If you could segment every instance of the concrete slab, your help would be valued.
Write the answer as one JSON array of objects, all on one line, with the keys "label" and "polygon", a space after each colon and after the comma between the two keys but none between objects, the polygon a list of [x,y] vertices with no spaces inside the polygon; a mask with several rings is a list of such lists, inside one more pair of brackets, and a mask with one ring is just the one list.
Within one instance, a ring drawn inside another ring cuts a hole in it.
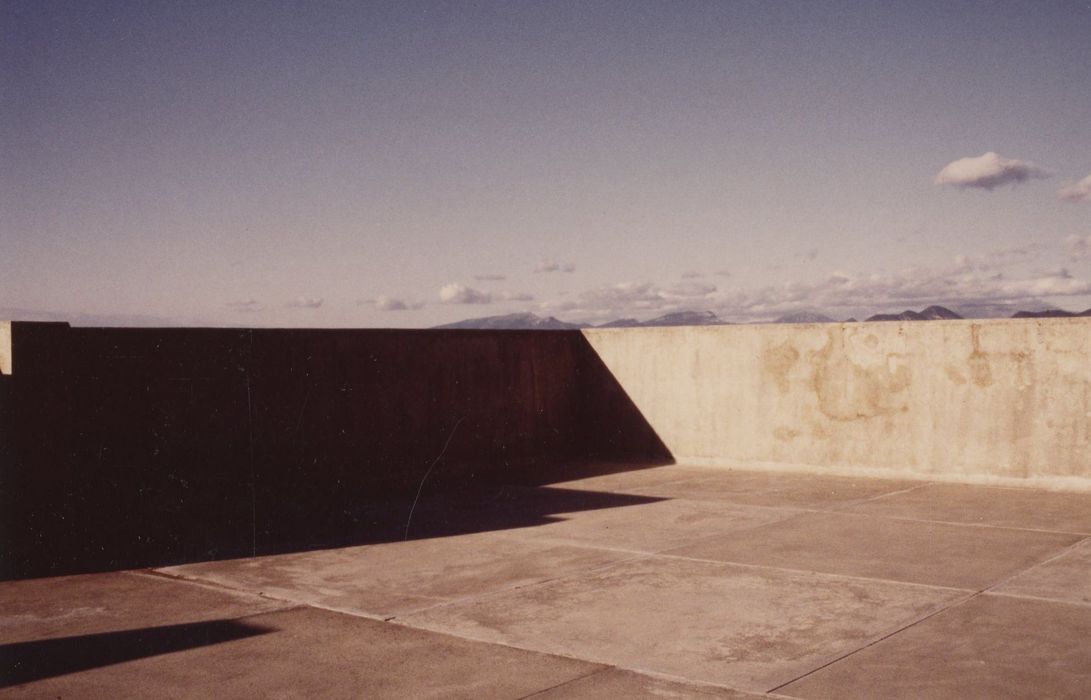
[{"label": "concrete slab", "polygon": [[28,580],[0,582],[0,645],[76,635],[86,635],[124,629],[230,619],[287,607],[282,603],[264,599],[252,594],[189,585],[183,586],[162,578],[132,573],[121,572]]},{"label": "concrete slab", "polygon": [[672,499],[635,506],[561,514],[558,522],[516,531],[510,534],[536,540],[549,540],[600,547],[616,548],[649,553],[703,540],[711,535],[731,533],[790,517],[792,513],[781,510],[715,502]]},{"label": "concrete slab", "polygon": [[677,481],[692,479],[716,474],[719,470],[709,467],[686,465],[664,465],[662,466],[615,472],[601,475],[563,481],[550,485],[556,487],[576,490],[607,491],[617,493],[625,493],[639,488],[655,486]]},{"label": "concrete slab", "polygon": [[649,698],[710,700],[710,698],[723,698],[731,700],[757,699],[761,696],[709,685],[699,685],[675,682],[615,668],[607,668],[532,696],[534,700],[557,700],[561,699],[586,700],[629,700],[633,698]]},{"label": "concrete slab", "polygon": [[[133,697],[254,696],[483,697],[735,697],[777,689],[775,695],[861,697],[1081,696],[1090,652],[1086,616],[1091,609],[1091,540],[1073,532],[1088,512],[1083,496],[1005,489],[671,467],[605,475],[614,491],[592,489],[586,480],[547,487],[505,486],[468,494],[424,494],[409,527],[414,540],[173,567],[160,573],[132,572],[0,583],[0,696]],[[391,505],[390,526],[404,533],[409,504]],[[944,518],[920,518],[919,492],[929,496]],[[969,592],[1000,581],[988,596],[962,606]]]},{"label": "concrete slab", "polygon": [[[138,655],[124,661],[80,669],[80,673],[63,673],[65,666],[56,664],[56,648],[52,651],[53,675],[3,690],[4,697],[155,698],[215,697],[220,698],[374,697],[395,698],[519,698],[595,672],[602,666],[577,660],[475,642],[311,608],[301,608],[246,617],[235,622],[253,629],[253,635],[161,653]],[[80,666],[81,660],[73,657],[72,664]]]},{"label": "concrete slab", "polygon": [[1079,535],[908,521],[853,514],[806,512],[786,520],[720,537],[711,537],[697,544],[665,552],[669,554],[703,559],[760,565],[979,590],[1062,551],[1080,539]]},{"label": "concrete slab", "polygon": [[853,512],[880,514],[891,517],[1058,531],[1091,534],[1091,493],[1067,493],[1028,489],[947,484],[930,484],[921,488],[891,495],[846,507]]},{"label": "concrete slab", "polygon": [[684,498],[698,500],[713,500],[750,505],[820,509],[833,507],[921,486],[921,482],[879,479],[866,479],[794,473],[707,469],[699,476],[689,479],[633,488],[629,492],[662,497]]},{"label": "concrete slab", "polygon": [[982,698],[1070,698],[1074,700],[1091,697],[1091,608],[984,594],[952,608],[778,690],[779,694],[802,698],[908,698],[917,699]]},{"label": "concrete slab", "polygon": [[1013,595],[1036,597],[1072,603],[1091,605],[1091,540],[1085,540],[1077,546],[1057,557],[1039,566],[1024,572],[993,590],[997,592]]},{"label": "concrete slab", "polygon": [[404,624],[476,639],[680,677],[751,692],[763,692],[936,610],[963,594],[954,590],[660,557],[650,557],[511,592],[438,607],[399,618]]},{"label": "concrete slab", "polygon": [[546,542],[533,542],[501,534],[478,534],[178,566],[161,569],[166,574],[247,590],[261,591],[281,599],[383,618],[402,612],[456,599],[534,583],[619,561],[633,555],[619,552]]}]

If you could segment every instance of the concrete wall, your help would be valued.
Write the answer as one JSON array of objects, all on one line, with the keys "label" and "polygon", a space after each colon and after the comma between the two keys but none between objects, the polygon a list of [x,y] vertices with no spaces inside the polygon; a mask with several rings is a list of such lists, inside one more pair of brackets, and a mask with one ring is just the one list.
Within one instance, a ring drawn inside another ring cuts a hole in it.
[{"label": "concrete wall", "polygon": [[380,539],[391,536],[378,523],[403,520],[427,473],[426,495],[478,483],[559,481],[558,471],[591,459],[669,461],[669,455],[578,332],[168,329],[69,328],[66,324],[12,323],[12,374],[0,377],[0,578],[141,566]]},{"label": "concrete wall", "polygon": [[0,375],[10,375],[12,370],[11,359],[11,321],[0,321]]},{"label": "concrete wall", "polygon": [[876,473],[956,480],[1052,486],[1060,488],[1091,488],[1091,319],[1042,319],[789,325],[756,325],[584,331],[585,336],[678,462],[843,473]]}]

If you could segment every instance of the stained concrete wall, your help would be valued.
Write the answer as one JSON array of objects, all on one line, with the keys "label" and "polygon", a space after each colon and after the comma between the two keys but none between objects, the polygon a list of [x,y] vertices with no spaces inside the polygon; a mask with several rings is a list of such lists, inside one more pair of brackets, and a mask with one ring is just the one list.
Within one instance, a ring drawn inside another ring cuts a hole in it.
[{"label": "stained concrete wall", "polygon": [[1091,321],[1084,319],[1040,319],[785,325],[753,325],[584,331],[586,338],[679,462],[853,474],[876,473],[956,480],[1091,489]]},{"label": "stained concrete wall", "polygon": [[0,375],[10,375],[12,370],[11,359],[11,321],[0,321]]},{"label": "stained concrete wall", "polygon": [[559,472],[592,460],[664,462],[670,456],[578,332],[70,328],[66,324],[12,323],[12,373],[0,378],[0,578],[66,573],[226,557],[400,537],[410,502],[422,487],[426,495],[476,484],[561,480]]}]

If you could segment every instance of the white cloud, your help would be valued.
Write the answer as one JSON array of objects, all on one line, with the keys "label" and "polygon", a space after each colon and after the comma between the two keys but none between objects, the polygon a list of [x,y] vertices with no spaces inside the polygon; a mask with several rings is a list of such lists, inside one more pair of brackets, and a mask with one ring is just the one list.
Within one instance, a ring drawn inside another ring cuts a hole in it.
[{"label": "white cloud", "polygon": [[1091,175],[1090,175],[1075,183],[1070,183],[1063,187],[1058,192],[1058,198],[1064,201],[1077,203],[1082,202],[1091,202]]},{"label": "white cloud", "polygon": [[710,307],[726,318],[762,318],[807,307],[817,307],[832,311],[864,308],[888,310],[899,310],[936,304],[965,305],[1028,305],[1046,297],[1091,295],[1091,281],[1075,278],[1066,269],[1016,275],[998,268],[968,266],[965,260],[943,268],[912,268],[895,273],[854,276],[838,273],[816,283],[783,285],[737,292],[719,299],[720,304]]},{"label": "white cloud", "polygon": [[707,306],[709,297],[717,289],[715,285],[697,281],[687,281],[664,288],[651,282],[626,282],[604,286],[582,292],[573,299],[557,302],[546,302],[539,305],[540,310],[552,313],[566,313],[580,320],[604,321],[627,316],[697,309]]},{"label": "white cloud", "polygon": [[479,274],[474,276],[474,279],[478,281],[503,281],[507,279],[506,275],[500,274]]},{"label": "white cloud", "polygon": [[[572,321],[598,322],[629,317],[647,318],[672,311],[709,310],[726,320],[743,321],[769,319],[791,312],[817,308],[837,316],[921,308],[934,304],[965,308],[1038,308],[1049,298],[1091,296],[1091,282],[1066,269],[1031,270],[1043,248],[1037,243],[958,257],[950,263],[929,267],[915,267],[885,274],[856,274],[840,271],[814,282],[773,285],[757,288],[720,289],[698,280],[662,287],[650,282],[630,282],[594,288],[565,299],[539,304],[539,309]],[[1091,238],[1071,237],[1065,243],[1074,254],[1091,255]]]},{"label": "white cloud", "polygon": [[255,312],[263,310],[264,306],[259,302],[253,299],[227,301],[226,306],[238,312]]},{"label": "white cloud", "polygon": [[1064,241],[1065,247],[1073,259],[1082,259],[1091,257],[1091,234],[1085,237],[1077,235],[1070,235]]},{"label": "white cloud", "polygon": [[1005,184],[1017,184],[1033,178],[1047,178],[1051,176],[1050,172],[1030,162],[1004,158],[993,152],[988,152],[980,156],[963,158],[950,162],[935,176],[934,184],[965,188],[978,188],[990,190]]},{"label": "white cloud", "polygon": [[441,288],[439,294],[440,300],[445,303],[458,304],[487,304],[493,301],[492,295],[463,285],[458,283],[450,283]]},{"label": "white cloud", "polygon": [[570,273],[575,271],[575,267],[574,263],[559,263],[550,261],[539,263],[534,269],[534,273],[540,273],[563,272]]},{"label": "white cloud", "polygon": [[312,309],[319,309],[323,304],[325,299],[314,297],[300,297],[294,300],[290,301],[285,305],[291,308]]},{"label": "white cloud", "polygon": [[695,298],[707,296],[717,290],[717,286],[710,283],[698,281],[688,281],[673,285],[660,293],[664,298],[677,297]]},{"label": "white cloud", "polygon": [[500,300],[507,301],[533,301],[535,297],[531,294],[523,292],[502,291],[497,296]]},{"label": "white cloud", "polygon": [[400,298],[381,295],[374,299],[363,300],[362,303],[368,303],[373,305],[377,310],[386,311],[397,311],[416,310],[424,307],[424,302],[407,300]]}]

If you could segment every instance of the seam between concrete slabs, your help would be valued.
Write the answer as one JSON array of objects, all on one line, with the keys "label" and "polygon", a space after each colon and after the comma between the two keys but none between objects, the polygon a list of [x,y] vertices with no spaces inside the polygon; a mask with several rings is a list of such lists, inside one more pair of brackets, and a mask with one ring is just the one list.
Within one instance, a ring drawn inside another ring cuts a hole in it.
[{"label": "seam between concrete slabs", "polygon": [[[653,555],[700,543],[713,538],[744,532],[786,521],[806,511],[768,506],[756,506],[724,503],[724,505],[754,510],[769,511],[770,515],[779,514],[780,516],[766,521],[728,528],[721,532],[698,535],[691,541],[679,544],[675,544],[660,548],[643,550],[597,544],[593,541],[573,539],[568,539],[562,536],[544,534],[534,538],[535,542],[547,542],[587,548],[626,553]],[[677,498],[667,500],[701,504],[716,503],[711,501]],[[497,536],[507,536],[513,539],[523,539],[520,535],[499,532]],[[546,525],[536,527],[550,527]]]},{"label": "seam between concrete slabs", "polygon": [[223,593],[225,592],[235,594],[241,597],[257,598],[261,600],[299,604],[298,602],[267,595],[265,593],[243,588],[238,588],[215,581],[207,580],[201,578],[170,573],[155,569],[136,569],[117,572],[126,575],[163,581],[187,584]]},{"label": "seam between concrete slabs", "polygon": [[[885,630],[866,638],[862,645],[832,658],[821,658],[817,666],[796,678],[777,685],[775,690],[855,653],[921,621],[973,598],[982,592],[974,590],[862,577],[773,567],[659,554],[622,560],[594,569],[599,571],[635,561],[659,558],[686,560],[725,567],[732,567],[771,570],[796,574],[806,574],[823,579],[853,580],[967,594],[946,602],[939,600],[929,606],[930,610],[893,630]],[[673,675],[621,664],[606,658],[571,656],[553,651],[546,651],[486,638],[461,631],[458,636],[476,641],[555,655],[602,664],[647,675],[659,675],[668,679],[674,679],[691,684],[712,686],[752,694],[756,692],[772,693],[772,691],[759,691],[721,684],[707,679]],[[519,591],[589,574],[591,570],[502,591],[498,591],[403,613],[406,617],[419,613],[463,603],[512,595]],[[439,631],[431,627],[416,624],[411,620],[393,617],[387,622],[407,627],[429,631]]]},{"label": "seam between concrete slabs", "polygon": [[[643,675],[681,682],[693,685],[720,688],[751,695],[769,694],[797,680],[834,663],[941,612],[975,597],[978,593],[974,592],[956,599],[949,604],[937,603],[940,607],[923,614],[909,623],[892,631],[880,632],[870,637],[860,646],[833,658],[821,657],[816,667],[793,679],[779,684],[771,690],[764,691],[728,685],[707,679],[669,674],[661,671],[654,671],[594,656],[583,657],[554,651],[548,651],[483,637],[471,633],[461,632],[457,635],[450,632],[426,626],[419,626],[405,620],[392,619],[387,622],[404,627],[454,636],[468,640],[572,659],[638,673]],[[725,562],[711,562],[721,564]]]},{"label": "seam between concrete slabs", "polygon": [[840,510],[796,509],[801,512],[810,513],[821,513],[866,518],[876,518],[906,522],[934,524],[971,528],[977,528],[1064,535],[1081,538],[1090,537],[1091,533],[1076,531],[1023,527],[985,523],[973,523],[944,520],[930,519],[888,515],[880,513],[844,511]]},{"label": "seam between concrete slabs", "polygon": [[1058,598],[1054,598],[1010,592],[988,590],[981,595],[988,596],[1030,600],[1044,603],[1064,605],[1069,605],[1084,608],[1091,608],[1091,602],[1076,601]]},{"label": "seam between concrete slabs", "polygon": [[993,583],[980,591],[983,593],[991,592],[991,589],[1009,583],[1017,577],[1039,568],[1066,555],[1091,539],[1091,537],[1085,537],[1067,546],[1055,554],[1031,565],[999,581]]},{"label": "seam between concrete slabs", "polygon": [[974,592],[944,605],[938,609],[923,615],[898,628],[871,639],[860,646],[821,664],[793,678],[778,684],[765,692],[771,694],[791,684],[854,655],[861,651],[877,644],[950,609],[960,606],[980,595],[980,592]]},{"label": "seam between concrete slabs", "polygon": [[860,581],[938,590],[960,592],[975,591],[971,588],[967,588],[898,580],[892,579],[837,573],[816,571],[812,569],[805,569],[741,562],[693,557],[662,552],[652,555],[655,557],[733,566],[750,569],[767,570],[788,573],[803,574],[855,581]]},{"label": "seam between concrete slabs", "polygon": [[[245,619],[289,611],[311,608],[342,615],[384,623],[390,623],[404,628],[441,636],[488,645],[505,647],[530,653],[578,661],[600,667],[590,672],[565,681],[558,685],[562,685],[617,667],[613,665],[578,657],[521,647],[492,640],[487,640],[459,634],[409,625],[399,622],[392,622],[393,617],[386,619],[356,610],[340,609],[309,602],[293,602],[293,604],[277,609],[258,612],[233,618],[237,620]],[[122,572],[137,576],[162,579],[166,581],[220,591],[243,592],[253,597],[281,602],[281,599],[247,591],[242,591],[217,584],[209,584],[202,581],[167,574],[153,570],[139,570]],[[558,686],[535,691],[533,695]]]},{"label": "seam between concrete slabs", "polygon": [[391,619],[388,623],[406,628],[454,637],[479,643],[504,647],[539,654],[543,654],[602,666],[598,671],[617,669],[692,685],[725,689],[747,694],[754,694],[761,691],[749,690],[704,679],[697,679],[669,674],[659,671],[653,671],[634,666],[620,664],[613,661],[589,657],[576,656],[572,654],[554,651],[545,651],[504,641],[489,639],[469,633],[458,633],[410,624],[405,621]]},{"label": "seam between concrete slabs", "polygon": [[526,695],[520,696],[517,700],[526,700],[565,686],[570,684],[610,670],[615,667],[606,666],[594,670],[587,673],[564,681],[549,687],[534,691]]},{"label": "seam between concrete slabs", "polygon": [[[393,622],[397,624],[405,624],[400,618],[447,606],[469,603],[510,594],[520,591],[580,577],[612,568],[623,564],[652,558],[657,555],[641,552],[633,552],[634,556],[627,557],[554,577],[467,595],[454,598],[447,598],[436,604],[407,610],[385,618],[384,621]],[[605,550],[626,553],[632,553],[627,550]],[[606,549],[587,546],[582,549]]]},{"label": "seam between concrete slabs", "polygon": [[[223,592],[228,592],[266,600],[287,603],[284,607],[247,614],[233,619],[246,619],[289,611],[311,608],[337,614],[391,624],[418,631],[488,645],[499,646],[531,653],[568,659],[599,666],[592,671],[567,680],[554,686],[538,690],[521,698],[528,698],[588,677],[613,669],[625,670],[651,677],[693,685],[744,692],[752,692],[721,684],[634,667],[620,666],[613,663],[515,645],[504,642],[408,624],[391,616],[385,618],[357,610],[339,608],[312,602],[295,601],[244,589],[236,589],[220,583],[176,575],[151,569],[124,571],[120,573]],[[482,598],[495,594],[514,591],[572,577],[570,575],[476,596]],[[650,556],[629,558],[593,568],[597,570],[636,560],[650,558]],[[411,614],[437,606],[432,606],[402,614]],[[447,601],[447,605],[459,601]]]},{"label": "seam between concrete slabs", "polygon": [[271,601],[285,604],[285,609],[293,609],[299,607],[310,607],[372,620],[381,622],[386,621],[383,616],[356,610],[343,610],[311,601],[303,601],[267,593],[254,591],[244,588],[237,588],[215,581],[211,581],[199,578],[168,573],[156,570],[125,572],[134,575],[160,579],[222,592],[228,592],[245,595],[267,601]]},{"label": "seam between concrete slabs", "polygon": [[[612,667],[655,677],[747,693],[754,691],[721,684],[709,680],[650,671],[639,667],[623,666],[606,659],[589,658],[526,647],[464,633],[458,634],[417,625],[396,616],[383,617],[357,610],[342,609],[313,602],[298,601],[210,582],[153,570],[125,572],[135,576],[144,576],[221,591],[225,591],[288,604],[285,608],[255,613],[259,615],[309,607],[333,613],[394,624],[411,629],[482,643],[602,665],[596,672]],[[859,580],[920,588],[961,592],[967,590],[954,588],[870,578],[757,565],[752,565],[669,555],[652,554],[630,557],[562,576],[443,602],[436,605],[398,613],[407,616],[437,608],[514,594],[519,591],[586,575],[636,561],[659,558],[687,560],[721,566],[773,570],[797,574],[802,573],[826,579]],[[851,655],[921,621],[972,598],[981,592],[976,592],[947,604],[939,603],[941,607],[892,632],[881,633],[855,649],[823,663],[797,678],[778,685],[775,690]]]},{"label": "seam between concrete slabs", "polygon": [[[766,693],[773,693],[797,681],[881,642],[948,610],[958,607],[978,597],[986,597],[992,595],[1003,595],[990,592],[991,588],[1001,585],[1026,572],[1039,567],[1063,555],[1089,538],[1085,538],[1066,547],[1055,555],[992,584],[963,598],[954,600],[940,609],[924,616],[906,625],[845,654],[808,672],[769,689]],[[1080,604],[1048,600],[1052,604],[1069,604],[1079,607],[1088,607]],[[1019,598],[1024,596],[1010,595],[1006,597]]]}]

